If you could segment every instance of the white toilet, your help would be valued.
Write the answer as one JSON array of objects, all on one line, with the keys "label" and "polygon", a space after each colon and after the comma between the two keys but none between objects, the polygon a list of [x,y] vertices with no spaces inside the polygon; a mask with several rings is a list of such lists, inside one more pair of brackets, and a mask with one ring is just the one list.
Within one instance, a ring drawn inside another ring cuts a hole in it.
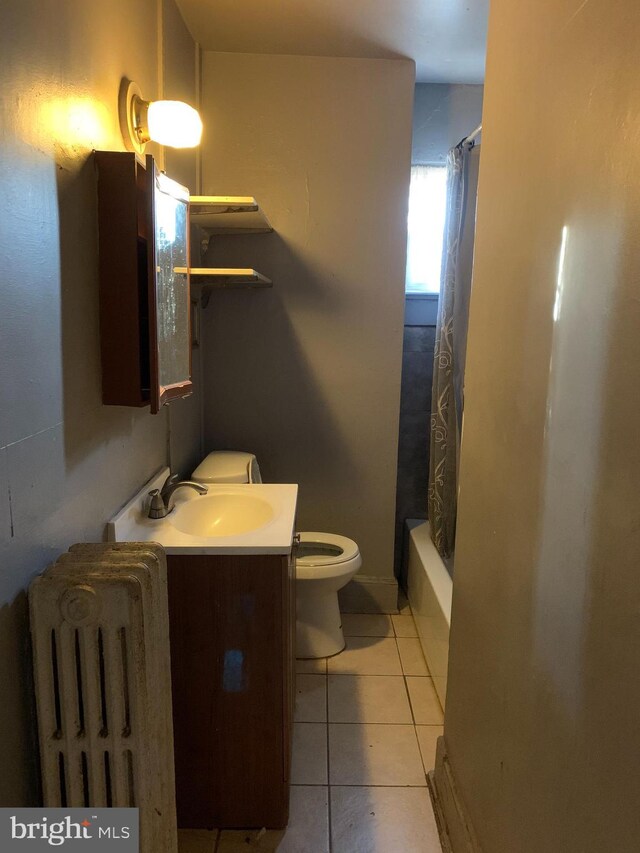
[{"label": "white toilet", "polygon": [[354,576],[362,564],[362,559],[356,542],[340,535],[315,532],[301,533],[296,560],[296,595],[297,601],[296,656],[300,658],[316,658],[332,656],[342,651],[345,645],[337,594]]},{"label": "white toilet", "polygon": [[[337,593],[356,573],[363,562],[357,545],[353,540],[335,534],[312,532],[299,533],[300,540],[296,556],[296,595],[297,601],[296,656],[300,658],[318,658],[332,656],[343,650],[345,644],[341,624]],[[203,484],[242,483],[263,483],[255,454],[235,451],[216,451],[209,454],[192,473],[192,479]]]}]

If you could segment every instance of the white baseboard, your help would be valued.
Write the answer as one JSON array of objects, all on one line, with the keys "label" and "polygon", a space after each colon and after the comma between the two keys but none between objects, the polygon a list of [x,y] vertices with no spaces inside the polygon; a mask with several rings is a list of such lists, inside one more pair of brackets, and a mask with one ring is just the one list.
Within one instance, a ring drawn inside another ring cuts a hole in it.
[{"label": "white baseboard", "polygon": [[357,576],[338,592],[341,611],[347,613],[398,613],[398,585],[395,579],[386,580],[374,577]]},{"label": "white baseboard", "polygon": [[441,842],[444,853],[483,853],[456,788],[455,781],[446,751],[445,737],[439,737],[437,744],[435,769],[428,774],[428,781]]}]

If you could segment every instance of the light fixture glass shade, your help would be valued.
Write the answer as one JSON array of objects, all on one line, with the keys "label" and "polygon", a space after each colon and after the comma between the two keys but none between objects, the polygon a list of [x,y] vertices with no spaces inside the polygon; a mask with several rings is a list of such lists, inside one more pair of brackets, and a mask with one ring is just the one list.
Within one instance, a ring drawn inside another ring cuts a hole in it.
[{"label": "light fixture glass shade", "polygon": [[185,103],[178,101],[162,100],[149,103],[147,116],[148,134],[150,139],[162,145],[177,148],[189,148],[198,146],[200,142],[203,128],[202,122],[198,113],[195,109]]}]

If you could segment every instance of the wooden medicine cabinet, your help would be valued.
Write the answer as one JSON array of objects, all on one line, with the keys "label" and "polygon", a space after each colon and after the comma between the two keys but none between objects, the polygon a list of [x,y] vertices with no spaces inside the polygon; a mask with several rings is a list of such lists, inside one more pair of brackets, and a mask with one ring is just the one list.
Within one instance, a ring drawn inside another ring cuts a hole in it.
[{"label": "wooden medicine cabinet", "polygon": [[191,308],[189,262],[189,191],[159,171],[150,155],[143,161],[133,152],[98,152],[95,156],[98,179],[100,325],[102,368],[102,400],[105,405],[150,406],[153,414],[172,400],[192,393],[191,366]]}]

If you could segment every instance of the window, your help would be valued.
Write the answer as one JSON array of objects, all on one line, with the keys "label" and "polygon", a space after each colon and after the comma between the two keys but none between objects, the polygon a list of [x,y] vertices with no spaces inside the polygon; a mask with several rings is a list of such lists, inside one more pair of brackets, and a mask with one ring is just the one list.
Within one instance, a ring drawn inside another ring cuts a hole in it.
[{"label": "window", "polygon": [[406,294],[438,295],[440,290],[441,267],[446,208],[446,167],[439,166],[413,165],[411,169],[410,193],[409,198],[406,290]]}]

